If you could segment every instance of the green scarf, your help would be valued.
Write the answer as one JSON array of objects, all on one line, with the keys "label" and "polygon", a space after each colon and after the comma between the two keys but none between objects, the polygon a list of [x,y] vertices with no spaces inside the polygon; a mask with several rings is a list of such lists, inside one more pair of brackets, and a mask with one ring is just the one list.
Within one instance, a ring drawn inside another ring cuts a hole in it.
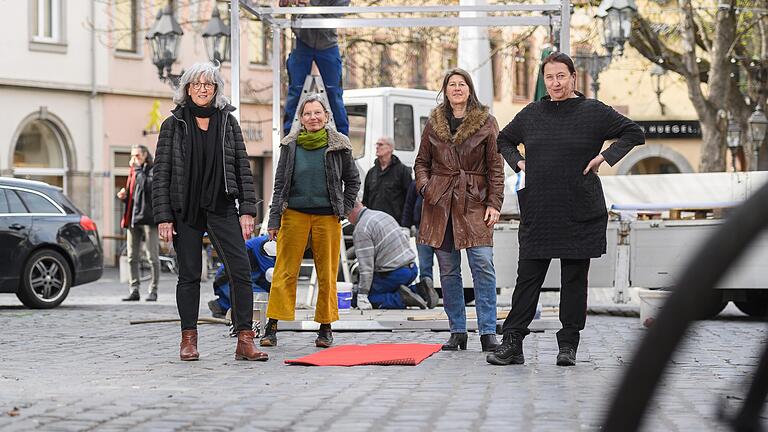
[{"label": "green scarf", "polygon": [[310,151],[322,148],[328,145],[328,135],[327,130],[324,128],[314,132],[307,132],[306,130],[302,130],[299,134],[297,140],[297,144],[304,148],[306,150]]}]

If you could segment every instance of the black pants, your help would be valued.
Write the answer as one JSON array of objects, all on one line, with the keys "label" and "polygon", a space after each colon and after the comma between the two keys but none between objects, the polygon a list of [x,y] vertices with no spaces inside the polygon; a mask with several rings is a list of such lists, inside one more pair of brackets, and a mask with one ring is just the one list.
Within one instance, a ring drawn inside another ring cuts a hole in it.
[{"label": "black pants", "polygon": [[[221,214],[207,212],[207,231],[210,239],[225,267],[226,276],[230,279],[233,324],[236,330],[252,330],[252,313],[253,295],[250,277],[250,265],[236,210],[234,206]],[[200,304],[200,287],[202,268],[202,239],[204,232],[186,224],[177,218],[174,227],[176,231],[173,241],[179,265],[179,274],[176,291],[176,298],[182,330],[196,329]]]},{"label": "black pants", "polygon": [[[563,328],[557,332],[558,346],[570,346],[577,349],[580,337],[579,332],[585,328],[587,305],[587,281],[590,259],[561,259],[561,281],[559,318]],[[518,333],[524,337],[530,333],[528,327],[534,318],[541,290],[551,259],[520,259],[518,263],[518,275],[515,289],[513,293],[511,309],[502,327],[504,335],[511,332]]]}]

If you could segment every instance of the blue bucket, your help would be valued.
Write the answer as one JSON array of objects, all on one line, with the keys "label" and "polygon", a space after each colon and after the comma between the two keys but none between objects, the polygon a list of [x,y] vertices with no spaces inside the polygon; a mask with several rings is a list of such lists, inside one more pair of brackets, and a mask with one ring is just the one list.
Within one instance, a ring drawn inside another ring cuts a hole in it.
[{"label": "blue bucket", "polygon": [[337,285],[337,295],[338,309],[340,313],[346,313],[350,311],[351,307],[352,294],[351,289],[351,283],[338,282]]}]

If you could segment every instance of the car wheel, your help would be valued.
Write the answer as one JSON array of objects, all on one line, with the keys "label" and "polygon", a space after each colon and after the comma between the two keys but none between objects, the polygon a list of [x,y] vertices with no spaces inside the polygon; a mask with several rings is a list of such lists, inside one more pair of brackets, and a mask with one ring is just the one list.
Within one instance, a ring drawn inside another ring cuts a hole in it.
[{"label": "car wheel", "polygon": [[22,303],[28,307],[36,309],[45,309],[57,307],[68,295],[72,282],[71,270],[68,263],[61,254],[52,250],[44,249],[36,252],[29,258],[24,267],[20,286],[17,296]]}]

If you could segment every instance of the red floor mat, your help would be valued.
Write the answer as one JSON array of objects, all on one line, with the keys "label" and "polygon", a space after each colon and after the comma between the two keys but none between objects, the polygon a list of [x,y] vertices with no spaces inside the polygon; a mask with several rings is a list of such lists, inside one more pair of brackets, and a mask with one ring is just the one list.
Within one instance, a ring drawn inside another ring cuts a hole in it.
[{"label": "red floor mat", "polygon": [[284,360],[286,364],[313,366],[347,366],[370,365],[399,365],[414,366],[441,349],[441,344],[371,344],[369,345],[346,345],[329,348],[301,358]]}]

